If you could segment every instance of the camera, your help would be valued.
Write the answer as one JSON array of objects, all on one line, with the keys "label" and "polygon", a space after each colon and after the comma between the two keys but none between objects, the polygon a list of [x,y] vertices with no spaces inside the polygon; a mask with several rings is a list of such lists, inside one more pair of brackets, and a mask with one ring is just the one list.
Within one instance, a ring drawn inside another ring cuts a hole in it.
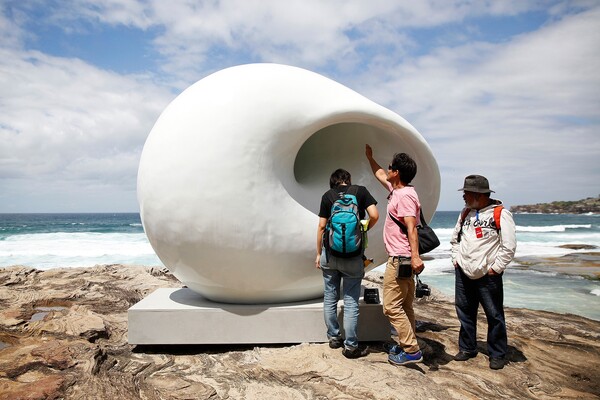
[{"label": "camera", "polygon": [[363,298],[365,303],[370,304],[378,304],[380,303],[379,290],[376,288],[365,288]]},{"label": "camera", "polygon": [[421,298],[424,296],[428,296],[431,294],[431,290],[427,284],[422,283],[418,277],[417,275],[416,282],[416,288],[415,295],[417,298]]}]

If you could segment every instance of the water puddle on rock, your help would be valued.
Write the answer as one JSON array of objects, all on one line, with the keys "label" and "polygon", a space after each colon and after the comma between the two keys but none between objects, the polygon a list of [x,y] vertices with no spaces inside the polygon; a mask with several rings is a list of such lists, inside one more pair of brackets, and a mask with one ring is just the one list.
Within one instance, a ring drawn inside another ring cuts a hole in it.
[{"label": "water puddle on rock", "polygon": [[34,313],[31,318],[30,321],[39,321],[41,320],[52,311],[58,311],[66,309],[66,307],[61,307],[57,306],[59,307],[36,307],[35,310],[39,312]]},{"label": "water puddle on rock", "polygon": [[0,341],[0,350],[1,350],[10,346],[10,344]]}]

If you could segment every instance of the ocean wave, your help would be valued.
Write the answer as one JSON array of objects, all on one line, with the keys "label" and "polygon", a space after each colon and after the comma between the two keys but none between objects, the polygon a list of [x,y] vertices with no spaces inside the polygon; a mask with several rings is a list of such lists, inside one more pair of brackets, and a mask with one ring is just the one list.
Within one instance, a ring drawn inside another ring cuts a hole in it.
[{"label": "ocean wave", "polygon": [[451,236],[453,232],[454,228],[439,228],[435,227],[437,228],[433,228],[435,232],[438,236],[441,235],[446,235]]},{"label": "ocean wave", "polygon": [[71,233],[57,232],[52,233],[15,235],[6,238],[0,242],[0,266],[4,266],[20,264],[41,268],[56,266],[87,266],[106,263],[129,263],[140,264],[150,262],[154,264],[160,263],[144,233],[101,233],[83,232]]},{"label": "ocean wave", "polygon": [[591,290],[590,294],[597,295],[595,296],[600,296],[600,289],[594,289],[592,290]]},{"label": "ocean wave", "polygon": [[143,225],[140,223],[132,223],[130,224],[129,225],[129,226],[136,227],[140,227]]},{"label": "ocean wave", "polygon": [[541,226],[516,226],[517,232],[564,232],[568,229],[591,229],[593,225],[589,224],[583,224],[579,225],[563,225]]},{"label": "ocean wave", "polygon": [[532,275],[551,276],[555,276],[559,275],[559,273],[554,271],[540,271],[517,265],[516,262],[513,268],[513,263],[511,262],[508,267],[506,271],[510,271],[511,274],[518,274]]}]

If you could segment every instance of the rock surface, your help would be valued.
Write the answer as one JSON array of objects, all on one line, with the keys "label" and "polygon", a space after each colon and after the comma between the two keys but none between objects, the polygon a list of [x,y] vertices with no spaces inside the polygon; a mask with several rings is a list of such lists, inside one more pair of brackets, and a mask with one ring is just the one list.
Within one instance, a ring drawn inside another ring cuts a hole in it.
[{"label": "rock surface", "polygon": [[[596,251],[586,252],[571,253],[560,256],[549,256],[543,257],[535,256],[521,257],[515,258],[514,262],[511,268],[521,268],[533,270],[546,273],[551,272],[570,275],[576,275],[595,280],[600,280],[600,252]],[[565,245],[560,247],[571,249],[588,249],[587,245]],[[595,248],[595,246],[590,247]]]},{"label": "rock surface", "polygon": [[[408,367],[397,367],[390,365],[380,343],[365,343],[369,354],[356,360],[347,359],[326,344],[273,345],[269,346],[132,346],[127,344],[127,309],[158,287],[181,287],[180,283],[164,270],[141,267],[113,265],[90,268],[39,270],[19,266],[0,269],[0,399],[358,399],[472,399],[491,398],[594,399],[600,397],[600,322],[577,316],[521,309],[506,309],[509,338],[509,363],[503,370],[493,371],[488,368],[485,341],[485,318],[481,315],[479,330],[479,356],[463,363],[451,361],[457,350],[458,323],[452,303],[435,293],[416,304],[419,342],[425,353],[424,363]],[[381,277],[372,271],[365,282],[368,286],[380,285]]]}]

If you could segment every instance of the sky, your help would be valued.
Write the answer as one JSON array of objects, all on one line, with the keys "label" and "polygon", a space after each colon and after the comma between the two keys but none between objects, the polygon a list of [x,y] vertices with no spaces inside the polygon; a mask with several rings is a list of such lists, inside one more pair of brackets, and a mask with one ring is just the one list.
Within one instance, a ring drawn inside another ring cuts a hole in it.
[{"label": "sky", "polygon": [[181,0],[0,0],[0,213],[35,212],[137,212],[136,183],[138,165],[144,142],[161,112],[185,88],[216,71],[236,65],[259,62],[273,62],[305,68],[335,80],[404,117],[425,137],[439,164],[442,181],[438,210],[459,210],[463,205],[459,189],[466,175],[477,173],[487,176],[497,196],[506,206],[597,197],[600,193],[600,0],[426,0],[404,1],[376,0],[259,0],[203,1]]}]

